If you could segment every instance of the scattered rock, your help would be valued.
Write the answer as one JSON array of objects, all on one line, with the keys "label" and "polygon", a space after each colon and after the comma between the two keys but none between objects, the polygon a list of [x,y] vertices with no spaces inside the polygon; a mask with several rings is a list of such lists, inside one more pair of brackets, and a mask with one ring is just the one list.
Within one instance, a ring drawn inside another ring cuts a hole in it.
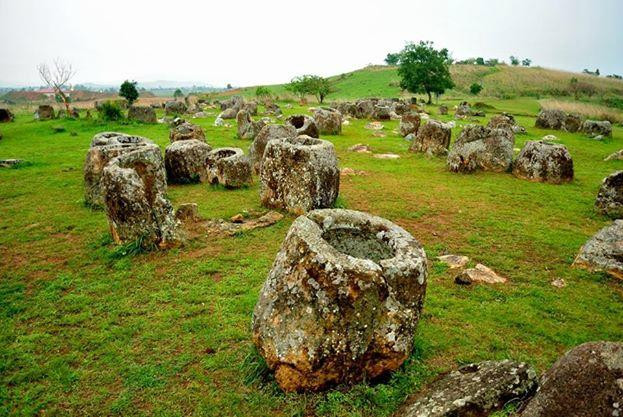
[{"label": "scattered rock", "polygon": [[186,112],[187,108],[184,102],[180,101],[167,101],[165,104],[165,114],[170,115],[182,114]]},{"label": "scattered rock", "polygon": [[379,131],[374,131],[372,134],[373,137],[383,138],[387,135]]},{"label": "scattered rock", "polygon": [[341,135],[342,120],[342,116],[340,112],[332,108],[319,108],[314,111],[314,119],[317,126],[320,134],[335,135]]},{"label": "scattered rock", "polygon": [[596,199],[595,205],[598,212],[615,219],[619,218],[623,218],[623,171],[616,171],[608,176],[603,180]]},{"label": "scattered rock", "polygon": [[35,113],[35,119],[42,121],[46,120],[50,120],[54,118],[55,118],[55,112],[53,107],[49,105],[39,105],[38,108]]},{"label": "scattered rock", "polygon": [[276,116],[281,115],[282,115],[282,111],[280,107],[276,104],[274,103],[269,103],[265,104],[265,110],[266,114],[271,114]]},{"label": "scattered rock", "polygon": [[348,148],[348,150],[352,152],[363,153],[371,153],[372,149],[367,145],[360,143],[358,143]]},{"label": "scattered rock", "polygon": [[602,341],[585,343],[578,346],[569,351],[552,366],[542,377],[540,388],[534,397],[527,405],[520,417],[601,417],[620,416],[623,411],[623,343]]},{"label": "scattered rock", "polygon": [[238,111],[240,111],[233,107],[222,111],[219,115],[218,118],[225,119],[232,119],[236,118]]},{"label": "scattered rock", "polygon": [[463,284],[468,285],[474,283],[482,283],[491,284],[506,283],[507,279],[498,275],[494,271],[482,264],[477,264],[474,268],[470,268],[466,269],[459,275],[455,279],[456,284]]},{"label": "scattered rock", "polygon": [[175,212],[176,219],[183,223],[190,222],[195,222],[200,220],[198,209],[198,205],[195,203],[185,203],[181,204]]},{"label": "scattered rock", "polygon": [[351,168],[346,167],[342,169],[341,168],[340,174],[344,176],[362,176],[367,175],[367,172],[359,170],[355,170]]},{"label": "scattered rock", "polygon": [[5,168],[9,168],[14,167],[25,162],[21,159],[0,159],[0,167]]},{"label": "scattered rock", "polygon": [[420,128],[409,148],[410,152],[421,152],[433,155],[445,155],[450,145],[451,135],[451,129],[440,122],[435,120],[429,120],[425,125]]},{"label": "scattered rock", "polygon": [[423,391],[408,399],[406,403],[394,416],[399,417],[458,417],[487,416],[496,411],[501,409],[510,401],[530,397],[538,387],[538,382],[535,370],[525,363],[514,362],[509,360],[502,361],[488,361],[466,365],[441,377]]},{"label": "scattered rock", "polygon": [[468,103],[466,102],[461,102],[457,107],[455,113],[455,118],[464,118],[472,115],[472,112],[470,107]]},{"label": "scattered rock", "polygon": [[556,278],[558,279],[554,279],[551,283],[551,285],[557,288],[563,288],[567,285],[564,279],[560,278]]},{"label": "scattered rock", "polygon": [[510,129],[512,130],[516,123],[514,116],[510,114],[506,113],[501,113],[503,114],[496,115],[492,117],[487,125],[487,127],[494,129],[502,128],[503,129]]},{"label": "scattered rock", "polygon": [[500,172],[509,171],[511,164],[513,155],[514,139],[514,134],[509,129],[492,129],[487,127],[476,125],[466,125],[460,134],[449,153],[447,160],[447,164],[450,171],[467,173],[479,170]]},{"label": "scattered rock", "polygon": [[541,110],[537,116],[535,123],[535,127],[539,128],[561,130],[571,132],[577,132],[580,128],[582,123],[580,118],[576,115],[568,114],[560,110]]},{"label": "scattered rock", "polygon": [[365,125],[364,128],[370,130],[380,130],[384,129],[384,127],[382,123],[377,121],[373,121],[375,122],[370,122]]},{"label": "scattered rock", "polygon": [[599,135],[603,137],[612,137],[612,124],[608,121],[604,121],[586,120],[582,125],[582,132],[590,136],[595,137]]},{"label": "scattered rock", "polygon": [[251,117],[251,113],[246,110],[248,109],[244,108],[238,112],[236,117],[237,123],[237,129],[238,137],[242,139],[254,139],[258,133],[265,125],[264,120],[254,121]]},{"label": "scattered rock", "polygon": [[400,158],[400,155],[395,154],[391,153],[385,153],[381,154],[374,154],[373,156],[378,159],[389,159],[391,160]]},{"label": "scattered rock", "polygon": [[390,120],[391,118],[391,109],[389,106],[381,105],[378,104],[374,106],[374,110],[372,115],[374,119],[379,120]]},{"label": "scattered rock", "polygon": [[557,184],[572,181],[574,176],[573,161],[566,147],[560,144],[552,144],[542,141],[527,141],[514,163],[512,172],[516,177],[533,181],[546,182]]},{"label": "scattered rock", "polygon": [[84,198],[86,203],[93,207],[104,207],[105,203],[104,198],[105,191],[101,185],[101,179],[103,171],[107,164],[113,159],[121,155],[145,146],[153,145],[152,141],[144,137],[129,135],[123,133],[113,132],[101,132],[94,136],[87,154],[84,166],[84,181],[85,191]]},{"label": "scattered rock", "polygon": [[241,214],[236,214],[230,218],[230,221],[233,223],[243,223],[244,221],[244,216]]},{"label": "scattered rock", "polygon": [[0,123],[11,122],[14,120],[14,116],[12,112],[7,108],[0,108]]},{"label": "scattered rock", "polygon": [[252,174],[250,161],[244,154],[241,148],[224,147],[215,149],[209,153],[207,158],[208,174],[208,181],[213,184],[220,184],[227,188],[238,188],[252,184]]},{"label": "scattered rock", "polygon": [[439,106],[439,115],[447,115],[448,113],[448,107],[444,105],[440,105],[442,106]]},{"label": "scattered rock", "polygon": [[405,137],[410,134],[417,135],[420,126],[421,120],[419,114],[415,113],[406,113],[403,114],[399,124],[399,132],[401,136]]},{"label": "scattered rock", "polygon": [[253,317],[253,340],[270,369],[274,370],[277,382],[284,391],[318,390],[339,383],[355,383],[365,378],[373,378],[398,368],[411,353],[414,333],[419,319],[426,287],[426,255],[420,244],[406,231],[385,219],[352,210],[332,209],[313,211],[296,219],[289,230],[261,292]]},{"label": "scattered rock", "polygon": [[224,126],[225,122],[220,116],[216,118],[214,124],[215,127],[219,127]]},{"label": "scattered rock", "polygon": [[604,161],[623,160],[623,149],[620,150],[610,155],[604,159]]},{"label": "scattered rock", "polygon": [[296,213],[303,213],[313,209],[331,207],[334,203],[338,195],[340,178],[337,157],[332,143],[327,141],[306,136],[300,136],[296,138],[290,138],[269,141],[265,149],[260,176],[260,197],[263,204],[269,207],[280,208]]},{"label": "scattered rock", "polygon": [[546,142],[557,141],[560,139],[554,135],[550,134],[547,135],[543,136],[542,140]]},{"label": "scattered rock", "polygon": [[239,233],[251,230],[270,226],[278,222],[284,217],[282,214],[275,211],[270,211],[260,217],[255,219],[243,219],[240,223],[235,215],[236,221],[227,222],[221,219],[211,220],[205,221],[200,225],[204,231],[211,235],[222,235],[233,236]]},{"label": "scattered rock", "polygon": [[176,183],[184,183],[203,182],[207,180],[207,159],[212,149],[207,143],[194,139],[189,140],[184,140],[176,141],[165,148],[165,164],[168,181]]},{"label": "scattered rock", "polygon": [[585,244],[580,250],[573,263],[573,266],[589,270],[595,272],[605,272],[619,279],[623,279],[623,220],[615,220],[611,225],[603,228],[589,240]]},{"label": "scattered rock", "polygon": [[128,114],[128,119],[144,123],[156,123],[157,121],[156,113],[154,109],[148,106],[138,106],[134,105],[129,107]]},{"label": "scattered rock", "polygon": [[163,158],[157,145],[147,144],[136,149],[118,156],[111,160],[103,170],[101,181],[110,229],[114,241],[119,244],[137,242],[144,247],[155,245],[162,247],[167,247],[179,241],[178,222],[175,218],[171,204],[166,197],[166,177]]},{"label": "scattered rock", "polygon": [[300,114],[290,116],[285,120],[285,124],[293,126],[296,130],[298,135],[306,135],[315,138],[319,138],[319,131],[314,119],[311,117],[304,115]]},{"label": "scattered rock", "polygon": [[461,268],[465,266],[469,262],[469,258],[466,256],[449,254],[447,255],[438,256],[437,258],[440,262],[444,263],[453,269]]},{"label": "scattered rock", "polygon": [[374,101],[367,99],[357,101],[355,105],[356,109],[354,117],[360,119],[364,119],[372,117],[374,110],[375,105]]},{"label": "scattered rock", "polygon": [[205,134],[202,128],[198,125],[193,124],[188,122],[184,122],[170,129],[169,139],[171,143],[176,141],[191,140],[199,140],[205,142]]}]

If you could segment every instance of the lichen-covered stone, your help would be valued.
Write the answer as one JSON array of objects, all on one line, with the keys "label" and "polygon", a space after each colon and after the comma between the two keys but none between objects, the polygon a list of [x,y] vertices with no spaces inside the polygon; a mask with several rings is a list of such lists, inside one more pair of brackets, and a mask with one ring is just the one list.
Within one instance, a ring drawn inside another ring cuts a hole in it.
[{"label": "lichen-covered stone", "polygon": [[225,100],[221,101],[220,103],[220,107],[222,111],[229,109],[233,109],[234,111],[234,118],[236,113],[243,108],[244,104],[244,100],[241,96],[237,95]]},{"label": "lichen-covered stone", "polygon": [[265,109],[265,113],[268,114],[277,116],[282,115],[282,111],[280,107],[276,103],[272,102],[271,102],[264,104]]},{"label": "lichen-covered stone", "polygon": [[566,147],[560,144],[552,144],[545,141],[527,141],[513,164],[513,174],[517,177],[533,181],[548,182],[557,184],[572,181],[574,176],[573,161]]},{"label": "lichen-covered stone", "polygon": [[220,184],[227,188],[239,188],[251,184],[252,180],[252,173],[250,161],[244,154],[241,148],[224,147],[215,149],[210,152],[207,158],[208,174],[208,181],[213,184]]},{"label": "lichen-covered stone", "polygon": [[242,139],[254,139],[258,132],[265,126],[265,122],[263,120],[255,121],[251,118],[251,113],[244,108],[238,112],[236,117],[237,123],[237,129],[238,137]]},{"label": "lichen-covered stone", "polygon": [[104,199],[104,191],[100,183],[103,170],[112,159],[120,155],[137,149],[147,145],[153,145],[153,142],[147,138],[115,132],[102,132],[95,135],[91,142],[90,148],[87,154],[83,170],[85,191],[84,197],[87,204],[93,207],[103,207],[105,202]]},{"label": "lichen-covered stone", "polygon": [[341,134],[342,124],[342,116],[340,112],[334,109],[330,108],[319,108],[314,111],[314,120],[318,128],[320,134],[335,135]]},{"label": "lichen-covered stone", "polygon": [[345,117],[347,116],[352,117],[357,117],[357,107],[355,103],[351,102],[340,102],[332,104],[334,105],[331,106],[335,108]]},{"label": "lichen-covered stone", "polygon": [[53,107],[49,105],[39,105],[35,113],[35,117],[36,119],[41,121],[48,120],[55,118],[55,112]]},{"label": "lichen-covered stone", "polygon": [[409,398],[404,406],[396,413],[396,417],[464,417],[487,416],[494,412],[503,408],[508,401],[522,399],[531,396],[538,387],[538,383],[535,370],[524,363],[502,360],[504,361],[487,361],[479,363],[469,364],[447,374],[434,382],[423,391]]},{"label": "lichen-covered stone", "polygon": [[420,244],[405,230],[385,219],[352,210],[331,209],[313,211],[296,219],[289,230],[261,292],[253,317],[253,341],[275,375],[278,383],[284,391],[318,390],[339,383],[351,383],[378,376],[398,368],[410,354],[415,330],[419,319],[426,288],[426,255]]},{"label": "lichen-covered stone", "polygon": [[616,171],[608,176],[603,180],[596,199],[595,206],[599,212],[612,218],[623,218],[623,171]]},{"label": "lichen-covered stone", "polygon": [[619,279],[623,279],[623,220],[615,220],[612,224],[603,228],[583,245],[574,261],[573,266],[586,269],[590,271],[605,272]]},{"label": "lichen-covered stone", "polygon": [[412,152],[422,152],[433,155],[445,155],[450,145],[451,135],[451,129],[443,123],[435,120],[429,120],[426,124],[419,128],[417,134],[412,141],[409,150]]},{"label": "lichen-covered stone", "polygon": [[111,235],[116,243],[121,244],[136,242],[147,248],[156,245],[164,247],[174,244],[180,239],[178,232],[178,222],[174,216],[172,205],[166,198],[166,177],[163,158],[157,145],[149,144],[120,155],[110,161],[103,170],[101,181],[104,191],[106,211],[108,217]]},{"label": "lichen-covered stone", "polygon": [[487,125],[487,127],[495,129],[502,128],[510,129],[512,130],[516,123],[514,116],[510,114],[506,113],[501,113],[503,114],[496,115],[492,117]]},{"label": "lichen-covered stone", "polygon": [[535,127],[539,128],[561,130],[571,132],[576,132],[580,129],[582,122],[580,117],[572,114],[568,114],[561,110],[541,110],[537,116],[535,123]]},{"label": "lichen-covered stone", "polygon": [[313,118],[306,115],[299,114],[290,116],[285,120],[285,124],[293,126],[297,131],[297,135],[306,135],[315,138],[319,138],[319,130]]},{"label": "lichen-covered stone", "polygon": [[404,113],[401,118],[399,125],[399,132],[401,136],[405,137],[410,134],[417,135],[420,125],[421,121],[421,117],[417,113],[413,112],[414,113]]},{"label": "lichen-covered stone", "polygon": [[205,134],[201,126],[197,125],[187,122],[182,123],[172,127],[170,131],[169,138],[171,143],[176,141],[189,140],[196,140],[205,141]]},{"label": "lichen-covered stone", "polygon": [[390,106],[386,105],[376,104],[374,107],[373,115],[372,115],[374,119],[379,120],[389,120],[391,119],[391,115],[392,109]]},{"label": "lichen-covered stone", "polygon": [[356,112],[355,117],[359,119],[364,119],[372,117],[374,110],[375,102],[366,98],[365,100],[358,100],[355,105],[356,107]]},{"label": "lichen-covered stone", "polygon": [[463,118],[472,115],[472,112],[470,107],[468,103],[467,102],[463,102],[458,105],[456,110],[455,113],[455,118]]},{"label": "lichen-covered stone", "polygon": [[439,114],[442,115],[447,115],[448,113],[448,107],[444,105],[440,105],[439,108]]},{"label": "lichen-covered stone", "polygon": [[249,157],[254,171],[258,174],[260,173],[263,156],[267,144],[270,140],[277,139],[293,138],[297,136],[296,130],[293,126],[289,125],[267,124],[269,125],[264,126],[255,137],[249,149]]},{"label": "lichen-covered stone", "polygon": [[603,136],[612,137],[612,124],[608,121],[585,120],[582,125],[582,132],[590,136],[599,136],[599,135]]},{"label": "lichen-covered stone", "polygon": [[156,123],[157,119],[155,110],[149,106],[138,106],[134,105],[129,107],[128,114],[128,119],[144,123]]},{"label": "lichen-covered stone", "polygon": [[182,183],[203,182],[207,180],[208,174],[207,162],[209,153],[213,149],[206,143],[199,140],[192,139],[188,140],[176,141],[165,148],[165,165],[168,181],[176,183]]},{"label": "lichen-covered stone", "polygon": [[623,411],[623,343],[602,341],[585,343],[578,346],[569,351],[552,366],[542,377],[540,387],[534,398],[530,401],[521,415],[523,417],[610,417],[621,416]]},{"label": "lichen-covered stone", "polygon": [[280,208],[296,213],[303,213],[314,209],[331,207],[337,198],[339,190],[340,173],[335,150],[331,142],[306,136],[281,140],[272,140],[268,142],[264,154],[260,176],[260,197],[263,204],[269,207]]},{"label": "lichen-covered stone", "polygon": [[187,108],[184,102],[180,101],[167,101],[165,104],[165,113],[168,115],[182,114],[186,112]]},{"label": "lichen-covered stone", "polygon": [[492,129],[487,127],[476,125],[466,125],[462,131],[448,154],[447,163],[448,168],[453,172],[462,172],[467,173],[479,170],[501,172],[509,170],[512,162],[514,142],[514,134],[509,129]]},{"label": "lichen-covered stone", "polygon": [[228,108],[224,110],[220,113],[218,117],[222,119],[232,119],[236,118],[239,110],[235,110],[237,109],[232,107],[233,108]]},{"label": "lichen-covered stone", "polygon": [[0,123],[11,122],[14,120],[14,116],[12,112],[7,108],[0,108]]}]

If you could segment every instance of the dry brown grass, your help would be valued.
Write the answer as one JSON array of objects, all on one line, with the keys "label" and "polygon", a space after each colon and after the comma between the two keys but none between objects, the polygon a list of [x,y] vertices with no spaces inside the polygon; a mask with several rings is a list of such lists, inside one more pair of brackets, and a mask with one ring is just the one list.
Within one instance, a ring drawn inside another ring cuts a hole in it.
[{"label": "dry brown grass", "polygon": [[567,101],[552,99],[539,100],[539,103],[543,109],[558,109],[566,112],[580,115],[590,119],[601,120],[608,120],[614,123],[623,123],[623,111],[596,104],[581,102]]}]

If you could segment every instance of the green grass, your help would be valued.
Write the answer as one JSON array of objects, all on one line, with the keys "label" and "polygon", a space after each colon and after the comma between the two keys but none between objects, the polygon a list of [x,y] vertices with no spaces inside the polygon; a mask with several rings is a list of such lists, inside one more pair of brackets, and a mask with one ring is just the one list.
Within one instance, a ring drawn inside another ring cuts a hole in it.
[{"label": "green grass", "polygon": [[[326,137],[335,144],[342,166],[368,172],[365,176],[343,177],[339,205],[380,215],[405,227],[424,245],[431,262],[428,292],[412,355],[403,367],[383,381],[343,387],[316,394],[282,394],[250,341],[250,317],[259,292],[293,217],[289,215],[273,226],[223,238],[201,237],[178,249],[145,253],[111,245],[105,213],[84,207],[82,168],[91,137],[99,131],[112,130],[145,135],[164,148],[168,142],[167,126],[124,124],[79,120],[35,122],[30,114],[18,114],[16,122],[1,125],[0,158],[22,158],[30,163],[0,173],[0,415],[261,416],[388,416],[400,405],[405,396],[441,372],[468,362],[504,358],[527,361],[541,372],[569,347],[591,340],[622,340],[623,284],[612,278],[569,268],[578,247],[609,221],[592,210],[600,179],[623,166],[622,161],[602,162],[606,155],[623,147],[623,129],[615,126],[613,139],[595,143],[581,135],[533,129],[538,102],[528,98],[514,100],[484,99],[498,111],[513,111],[529,134],[517,137],[517,146],[548,133],[556,133],[574,157],[576,179],[568,185],[554,185],[526,182],[507,174],[484,173],[461,175],[446,172],[444,160],[407,152],[408,143],[393,132],[398,122],[385,122],[386,138],[375,138],[363,127],[367,121],[354,120],[340,135]],[[169,186],[169,196],[175,207],[186,202],[197,202],[201,216],[224,219],[239,212],[260,210],[257,179],[253,186],[237,191],[203,185]],[[467,255],[509,278],[509,285],[464,287],[453,284],[453,274],[434,258],[445,251]],[[235,139],[235,128],[212,127],[213,117],[194,120],[203,126],[211,146],[240,146],[246,151],[250,141]],[[399,160],[379,160],[365,154],[349,153],[346,148],[356,143],[367,143],[376,152],[400,153]],[[552,287],[549,282],[561,276],[569,283],[563,290]],[[53,133],[52,126],[62,125],[66,131]],[[306,111],[298,106],[285,113]],[[452,132],[455,138],[463,122]]]}]

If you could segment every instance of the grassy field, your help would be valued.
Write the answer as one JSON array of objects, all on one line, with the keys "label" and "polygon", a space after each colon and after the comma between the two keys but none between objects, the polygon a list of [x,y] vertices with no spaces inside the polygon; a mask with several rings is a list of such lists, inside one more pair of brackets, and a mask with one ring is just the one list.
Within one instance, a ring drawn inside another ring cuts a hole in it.
[{"label": "grassy field", "polygon": [[[623,167],[622,161],[603,162],[604,156],[623,148],[623,128],[615,126],[613,138],[599,143],[580,135],[534,129],[538,100],[526,98],[512,100],[482,99],[499,111],[512,111],[529,134],[517,137],[516,146],[549,133],[556,134],[574,157],[576,177],[572,184],[554,185],[526,182],[504,173],[452,174],[445,169],[445,160],[407,152],[408,142],[393,132],[398,122],[384,122],[386,138],[373,137],[364,127],[366,121],[355,120],[338,136],[326,136],[336,146],[341,166],[365,171],[366,175],[342,178],[340,205],[386,217],[407,229],[424,245],[431,263],[427,297],[412,356],[401,369],[382,380],[311,394],[283,394],[267,374],[250,341],[251,315],[259,290],[293,218],[288,215],[276,225],[230,237],[200,237],[175,250],[129,255],[111,245],[105,213],[84,207],[82,167],[91,138],[96,132],[112,130],[148,136],[164,149],[169,139],[166,125],[123,124],[81,120],[34,122],[30,114],[18,114],[15,123],[1,124],[0,158],[21,158],[31,162],[16,169],[0,170],[0,416],[124,415],[129,416],[389,416],[408,394],[443,371],[471,361],[508,358],[529,362],[541,372],[569,347],[591,340],[623,340],[623,283],[607,276],[569,268],[579,246],[609,221],[592,210],[601,178]],[[168,187],[174,207],[187,202],[198,202],[200,213],[207,218],[227,218],[242,211],[260,211],[257,180],[247,189],[229,190],[200,184]],[[445,252],[468,255],[473,263],[482,262],[510,279],[507,285],[463,287],[453,283],[454,275],[434,258]],[[250,142],[235,138],[235,127],[213,127],[213,116],[194,121],[203,126],[211,146],[240,146],[246,151]],[[402,157],[397,160],[378,160],[369,155],[347,152],[348,147],[357,143],[369,144],[375,152],[395,152]],[[344,80],[361,86],[351,97],[362,96],[368,87],[353,76]],[[569,285],[561,290],[549,285],[554,278],[564,278]],[[67,131],[54,134],[52,127],[61,124]],[[297,106],[285,113],[307,111]]]}]

